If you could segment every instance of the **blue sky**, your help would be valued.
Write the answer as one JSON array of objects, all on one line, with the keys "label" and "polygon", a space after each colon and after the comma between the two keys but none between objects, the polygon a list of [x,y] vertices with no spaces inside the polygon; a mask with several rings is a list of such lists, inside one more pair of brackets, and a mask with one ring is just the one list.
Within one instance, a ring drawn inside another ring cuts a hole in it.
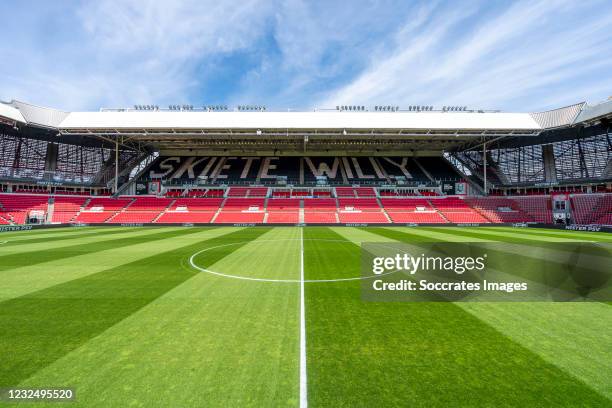
[{"label": "blue sky", "polygon": [[612,8],[609,1],[432,1],[259,1],[157,0],[26,1],[0,3],[4,37],[0,44],[0,100],[16,99],[67,110],[95,110],[101,107],[126,107],[138,104],[190,103],[197,107],[206,104],[263,104],[272,109],[306,109],[332,107],[338,104],[376,105],[456,105],[512,111],[538,111],[582,101],[599,102],[612,95]]}]

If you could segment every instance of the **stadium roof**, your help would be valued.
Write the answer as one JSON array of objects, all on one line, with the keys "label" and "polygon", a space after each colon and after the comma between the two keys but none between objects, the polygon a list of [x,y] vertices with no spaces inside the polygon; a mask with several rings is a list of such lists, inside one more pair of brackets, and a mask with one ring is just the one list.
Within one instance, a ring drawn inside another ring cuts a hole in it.
[{"label": "stadium roof", "polygon": [[265,112],[187,110],[183,111],[157,110],[144,111],[131,109],[105,110],[94,112],[67,112],[33,105],[18,101],[0,104],[0,121],[17,124],[22,127],[47,129],[50,135],[60,136],[57,141],[71,143],[96,138],[114,143],[119,137],[126,146],[132,143],[162,151],[198,150],[203,153],[216,150],[225,151],[237,148],[260,152],[265,150],[306,151],[306,147],[322,152],[349,148],[361,152],[397,151],[402,150],[435,152],[460,147],[475,146],[484,141],[507,137],[537,136],[547,129],[573,126],[579,117],[598,118],[610,116],[612,105],[608,103],[592,106],[582,103],[546,112],[532,113],[512,113],[481,111],[427,111],[423,112],[407,111],[386,112],[356,111]]},{"label": "stadium roof", "polygon": [[541,128],[528,114],[514,113],[477,113],[401,112],[390,113],[368,112],[76,112],[70,114],[58,126],[62,129],[105,129],[109,128],[130,129],[300,129],[464,129],[484,130],[488,129],[521,130],[536,130]]},{"label": "stadium roof", "polygon": [[0,115],[19,122],[43,126],[60,130],[88,130],[95,132],[101,129],[156,129],[349,129],[430,129],[451,130],[455,129],[474,130],[540,130],[541,126],[527,113],[477,112],[404,112],[348,112],[326,111],[304,112],[243,112],[169,111],[140,111],[132,110],[88,112],[66,112],[37,106],[13,100],[10,104],[4,103],[0,104]]},{"label": "stadium roof", "polygon": [[25,119],[19,110],[12,106],[4,103],[0,103],[0,117],[6,120],[18,122],[22,123],[26,123]]}]

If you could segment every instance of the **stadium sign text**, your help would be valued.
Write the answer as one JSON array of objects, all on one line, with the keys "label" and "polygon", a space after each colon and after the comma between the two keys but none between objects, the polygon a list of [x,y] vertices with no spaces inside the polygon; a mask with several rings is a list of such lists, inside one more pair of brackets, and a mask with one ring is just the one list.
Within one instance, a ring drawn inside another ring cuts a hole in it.
[{"label": "stadium sign text", "polygon": [[602,231],[602,230],[601,226],[595,225],[570,225],[565,227],[566,230],[581,231],[598,232]]},{"label": "stadium sign text", "polygon": [[0,232],[18,231],[27,230],[31,230],[33,227],[30,225],[13,225],[11,226],[1,226],[0,228]]}]

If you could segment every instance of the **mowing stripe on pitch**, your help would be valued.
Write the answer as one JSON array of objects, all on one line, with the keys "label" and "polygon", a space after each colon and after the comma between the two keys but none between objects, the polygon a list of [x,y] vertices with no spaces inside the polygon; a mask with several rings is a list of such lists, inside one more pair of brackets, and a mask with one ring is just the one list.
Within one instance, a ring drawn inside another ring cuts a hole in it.
[{"label": "mowing stripe on pitch", "polygon": [[196,240],[201,240],[213,238],[234,231],[233,229],[202,229],[198,228],[185,229],[185,234],[178,236],[172,236],[161,239],[153,239],[136,242],[121,247],[108,249],[100,252],[87,252],[70,258],[69,262],[60,259],[40,264],[28,265],[25,261],[23,266],[1,272],[3,285],[0,285],[0,298],[7,299],[21,296],[75,279],[80,278],[125,264],[147,258],[154,254],[165,253],[191,244]]},{"label": "mowing stripe on pitch", "polygon": [[[127,227],[123,228],[119,227],[112,228],[106,227],[82,229],[69,227],[67,231],[57,232],[41,235],[43,234],[33,234],[32,231],[25,231],[20,235],[10,237],[11,246],[22,245],[29,245],[39,243],[44,243],[59,242],[67,240],[73,240],[83,238],[88,238],[92,236],[108,236],[108,235],[124,233],[134,228]],[[1,238],[10,238],[4,235],[3,234]]]},{"label": "mowing stripe on pitch", "polygon": [[[610,309],[603,304],[596,303],[504,302],[457,302],[455,305],[496,330],[508,339],[578,380],[587,387],[595,391],[601,396],[610,398],[612,394],[606,382],[606,376],[611,367],[606,360],[608,350],[601,341],[610,331],[604,322],[609,321]],[[415,238],[402,233],[391,233],[392,229],[378,229],[374,232],[390,239],[396,239],[409,243]],[[458,233],[465,232],[468,239],[475,234],[462,228],[448,230]],[[510,253],[516,238],[507,238]],[[543,342],[539,340],[544,332],[550,341]],[[538,241],[530,241],[534,246],[543,245]],[[345,235],[350,238],[350,234]]]},{"label": "mowing stripe on pitch", "polygon": [[[519,228],[511,229],[504,231],[489,230],[488,228],[475,228],[457,227],[450,230],[458,233],[462,233],[467,236],[471,234],[476,234],[485,238],[490,236],[492,240],[501,241],[507,240],[512,241],[532,242],[532,243],[536,244],[540,241],[548,243],[551,242],[570,242],[575,241],[578,239],[570,235],[565,236],[551,237],[544,236],[540,234],[536,234],[524,232],[524,230]],[[496,237],[502,238],[497,240]]]},{"label": "mowing stripe on pitch", "polygon": [[[119,232],[113,231],[101,231],[96,234],[88,234],[85,236],[76,236],[72,235],[70,239],[60,240],[56,241],[52,238],[41,242],[31,243],[24,241],[9,244],[0,254],[5,261],[1,263],[10,262],[10,259],[16,259],[19,265],[19,258],[28,257],[38,262],[44,259],[52,259],[52,258],[73,250],[78,253],[88,252],[87,245],[94,246],[100,243],[100,245],[108,245],[121,240],[143,236],[150,235],[155,232],[160,233],[165,232],[164,227],[150,228],[142,228],[126,229]],[[178,227],[170,229],[174,231],[183,227]]]},{"label": "mowing stripe on pitch", "polygon": [[[12,335],[4,337],[0,345],[0,355],[6,356],[0,367],[0,386],[14,386],[41,370],[144,307],[171,290],[194,276],[198,272],[184,268],[168,267],[176,265],[190,253],[204,245],[212,245],[239,239],[255,239],[268,230],[260,228],[245,232],[241,230],[203,241],[196,241],[191,246],[182,247],[167,253],[158,253],[149,257],[54,286],[20,297],[0,302],[0,327]],[[183,234],[193,234],[194,230],[183,230]],[[49,318],[49,316],[61,316],[61,318]],[[221,258],[227,254],[217,254]]]},{"label": "mowing stripe on pitch", "polygon": [[[612,241],[612,234],[603,232],[586,232],[560,229],[560,230],[540,228],[510,228],[514,231],[526,235],[547,236],[559,238],[567,238],[571,237],[571,239],[590,241]],[[510,229],[507,227],[487,227],[486,230],[495,230],[505,232]]]}]

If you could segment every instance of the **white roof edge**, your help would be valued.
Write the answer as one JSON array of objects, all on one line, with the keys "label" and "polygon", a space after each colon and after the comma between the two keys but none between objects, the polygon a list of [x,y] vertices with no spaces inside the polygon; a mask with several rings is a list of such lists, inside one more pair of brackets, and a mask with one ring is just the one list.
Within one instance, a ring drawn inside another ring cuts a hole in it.
[{"label": "white roof edge", "polygon": [[19,110],[12,106],[4,102],[0,102],[0,116],[18,122],[23,123],[27,123],[27,122]]},{"label": "white roof edge", "polygon": [[53,111],[58,112],[66,113],[66,114],[70,113],[70,112],[59,109],[53,108],[46,106],[39,105],[19,100],[15,99],[13,99],[10,103],[11,105],[18,106],[26,106],[39,109],[44,109]]},{"label": "white roof edge", "polygon": [[459,130],[540,130],[544,128],[528,113],[484,112],[369,112],[308,111],[304,112],[244,112],[228,111],[224,112],[174,111],[128,111],[67,112],[18,101],[13,101],[9,104],[0,102],[0,115],[19,122],[40,125],[56,129],[188,129],[336,129]]},{"label": "white roof edge", "polygon": [[59,129],[220,129],[408,129],[475,129],[484,130],[488,129],[509,130],[540,130],[541,126],[527,113],[416,112],[396,112],[390,113],[382,112],[184,112],[147,111],[143,112],[72,112],[59,125]]}]

